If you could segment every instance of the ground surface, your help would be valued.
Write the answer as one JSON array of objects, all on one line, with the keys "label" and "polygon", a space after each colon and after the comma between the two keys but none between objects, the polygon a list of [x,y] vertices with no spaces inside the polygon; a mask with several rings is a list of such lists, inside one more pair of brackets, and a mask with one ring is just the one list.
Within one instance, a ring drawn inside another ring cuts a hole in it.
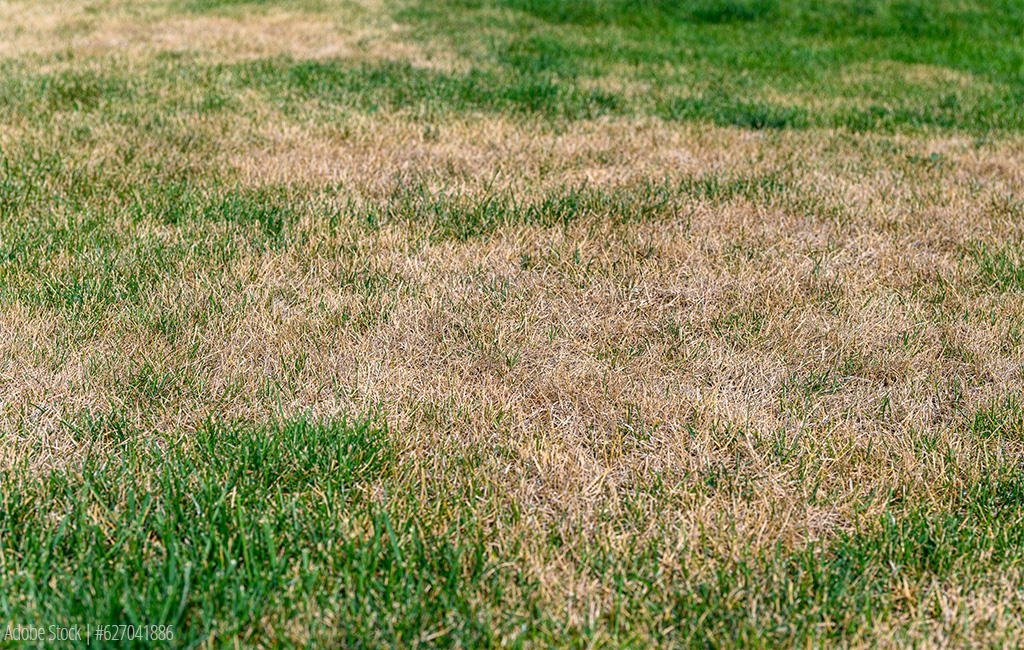
[{"label": "ground surface", "polygon": [[1,0],[0,21],[0,621],[37,626],[110,623],[172,625],[177,647],[495,646],[556,647],[1005,646],[1024,636],[1024,4],[1019,0],[649,0],[281,1],[149,0]]}]

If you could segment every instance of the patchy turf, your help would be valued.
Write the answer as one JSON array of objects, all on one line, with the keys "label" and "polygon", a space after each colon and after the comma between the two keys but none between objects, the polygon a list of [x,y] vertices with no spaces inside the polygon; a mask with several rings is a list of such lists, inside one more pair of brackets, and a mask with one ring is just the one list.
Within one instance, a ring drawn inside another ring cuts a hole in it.
[{"label": "patchy turf", "polygon": [[1024,248],[1023,50],[1020,2],[550,2],[546,0],[461,2],[105,2],[0,1],[0,611],[14,624],[173,624],[173,647],[407,646],[634,647],[1003,647],[1024,634],[1022,528]]}]

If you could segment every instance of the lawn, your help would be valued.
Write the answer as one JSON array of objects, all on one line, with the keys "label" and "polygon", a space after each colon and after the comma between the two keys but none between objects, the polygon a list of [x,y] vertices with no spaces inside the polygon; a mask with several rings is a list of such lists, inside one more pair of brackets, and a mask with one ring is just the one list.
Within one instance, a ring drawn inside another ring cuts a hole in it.
[{"label": "lawn", "polygon": [[90,640],[97,647],[248,648],[550,648],[1009,647],[1024,638],[1024,0],[0,0],[0,626],[0,647],[86,647],[89,641],[15,641],[11,627],[162,626],[173,639]]}]

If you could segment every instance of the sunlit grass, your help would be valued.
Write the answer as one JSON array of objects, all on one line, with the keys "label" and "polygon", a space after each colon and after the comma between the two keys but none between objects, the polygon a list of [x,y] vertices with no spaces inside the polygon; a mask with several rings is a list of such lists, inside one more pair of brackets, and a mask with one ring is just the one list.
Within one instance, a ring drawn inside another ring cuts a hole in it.
[{"label": "sunlit grass", "polygon": [[1024,327],[1020,2],[587,1],[357,2],[329,1],[19,2],[0,5],[8,24],[0,38],[0,608],[8,620],[28,624],[162,624],[176,627],[172,647],[1006,647],[1024,631],[1021,482]]}]

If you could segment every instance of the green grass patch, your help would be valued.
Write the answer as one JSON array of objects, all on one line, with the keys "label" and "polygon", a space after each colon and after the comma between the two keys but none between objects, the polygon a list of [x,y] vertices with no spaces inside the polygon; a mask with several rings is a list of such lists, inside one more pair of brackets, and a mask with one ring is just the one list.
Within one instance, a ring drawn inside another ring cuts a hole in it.
[{"label": "green grass patch", "polygon": [[704,121],[756,129],[839,127],[855,131],[1020,131],[1024,124],[1024,7],[1019,0],[1005,0],[982,3],[862,0],[819,2],[808,0],[587,0],[579,3],[556,0],[466,0],[454,11],[446,4],[425,0],[402,13],[423,35],[455,48],[484,69],[523,79],[555,78],[594,87],[633,83],[640,90],[620,93],[617,103],[628,114],[653,114],[669,120]]},{"label": "green grass patch", "polygon": [[727,95],[711,93],[707,95],[671,98],[661,106],[659,111],[664,117],[674,120],[693,120],[708,119],[717,124],[725,126],[730,125],[753,129],[769,129],[800,128],[806,126],[808,122],[807,113],[804,109],[757,101],[746,101]]},{"label": "green grass patch", "polygon": [[193,13],[203,13],[250,14],[254,12],[266,12],[272,10],[297,10],[314,13],[323,11],[327,8],[318,0],[177,0],[177,4],[185,11]]},{"label": "green grass patch", "polygon": [[[250,188],[241,186],[226,171],[182,165],[134,154],[127,149],[99,166],[84,153],[40,147],[25,147],[7,152],[0,159],[0,301],[19,300],[39,308],[93,314],[112,307],[141,304],[168,277],[188,268],[214,270],[241,256],[280,252],[302,246],[304,237],[298,226],[301,216],[313,210],[311,193],[300,187],[267,185]],[[327,219],[326,207],[318,210]]]},{"label": "green grass patch", "polygon": [[777,1],[773,0],[685,0],[681,1],[665,0],[584,0],[580,2],[567,2],[560,0],[503,0],[502,5],[537,16],[551,22],[582,24],[609,24],[630,25],[648,28],[686,22],[718,24],[737,21],[748,22],[765,18],[778,11]]},{"label": "green grass patch", "polygon": [[1024,290],[1024,258],[1020,245],[979,243],[966,247],[966,257],[974,263],[979,282],[985,287],[1002,291],[1017,291]]},{"label": "green grass patch", "polygon": [[395,463],[388,434],[373,420],[315,421],[298,418],[263,427],[210,423],[187,448],[172,448],[134,433],[114,419],[86,425],[82,433],[90,439],[115,440],[118,451],[108,457],[89,457],[81,467],[33,479],[16,470],[0,475],[0,610],[12,621],[175,626],[174,647],[192,647],[199,642],[226,648],[239,638],[250,644],[303,645],[311,636],[320,642],[348,647],[407,645],[432,636],[436,645],[489,646],[500,629],[488,621],[488,610],[508,584],[480,539],[425,527],[414,511],[374,502],[371,488],[393,490]]},{"label": "green grass patch", "polygon": [[994,399],[968,415],[967,423],[971,431],[982,438],[998,438],[1010,441],[1024,441],[1024,403],[1015,395],[1011,394],[999,399]]},{"label": "green grass patch", "polygon": [[783,172],[753,175],[727,174],[704,174],[691,176],[675,182],[647,182],[612,188],[589,187],[585,185],[566,186],[548,191],[539,196],[521,197],[509,189],[491,189],[480,195],[468,196],[457,190],[446,188],[431,190],[424,181],[415,180],[397,186],[382,201],[354,208],[360,222],[373,229],[385,224],[406,223],[415,232],[433,240],[463,241],[488,235],[506,226],[562,227],[597,217],[615,224],[623,224],[684,218],[694,203],[709,203],[718,206],[741,200],[812,215],[824,220],[840,220],[844,218],[843,206],[809,188],[790,181]]},{"label": "green grass patch", "polygon": [[415,109],[419,113],[435,118],[446,113],[463,113],[481,110],[536,115],[553,119],[584,119],[619,111],[620,98],[614,93],[596,89],[584,89],[575,84],[547,75],[498,74],[484,69],[474,69],[464,73],[450,73],[414,67],[408,63],[394,62],[355,64],[346,60],[293,61],[287,58],[274,58],[243,64],[237,69],[238,83],[245,86],[262,88],[287,106],[294,106],[296,102],[311,103],[326,111],[347,108],[371,112]]}]

